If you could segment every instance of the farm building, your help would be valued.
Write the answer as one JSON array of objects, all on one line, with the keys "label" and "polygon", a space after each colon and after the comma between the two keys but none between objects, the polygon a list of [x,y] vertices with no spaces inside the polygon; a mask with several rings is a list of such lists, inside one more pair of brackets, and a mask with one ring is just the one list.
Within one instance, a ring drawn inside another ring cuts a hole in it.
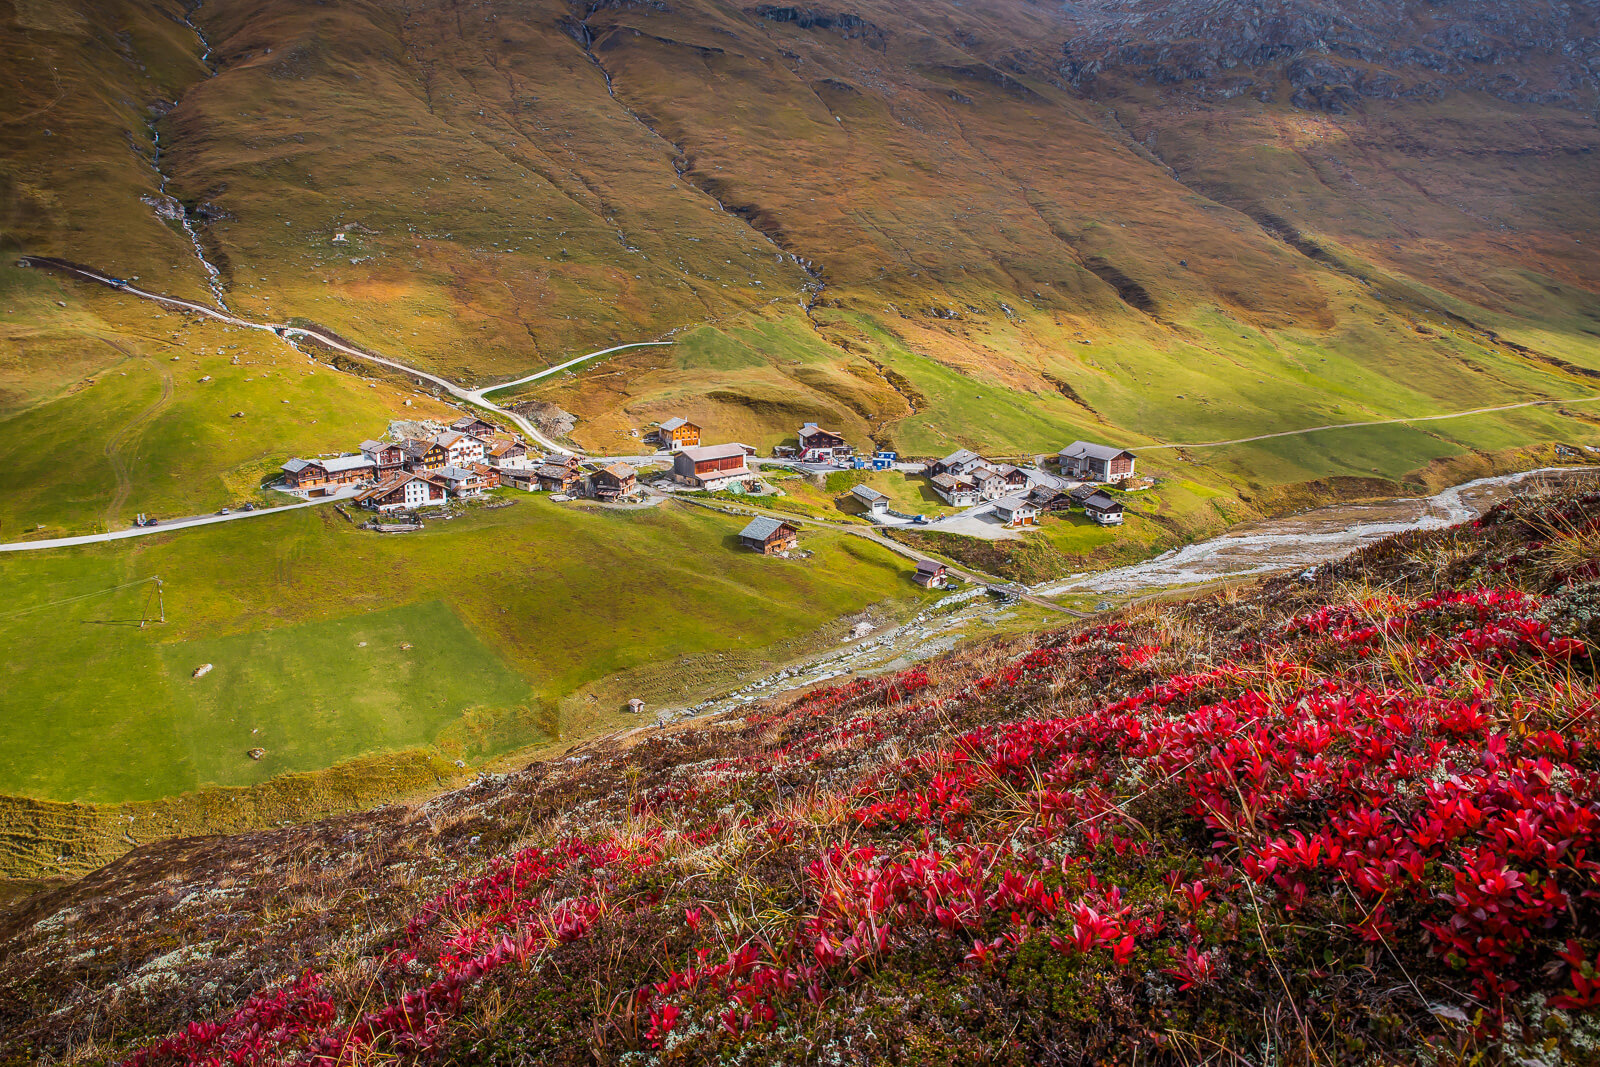
[{"label": "farm building", "polygon": [[766,554],[792,550],[798,546],[796,528],[781,520],[765,517],[756,517],[738,535],[741,542],[747,548]]},{"label": "farm building", "polygon": [[933,476],[930,480],[935,492],[950,505],[963,508],[975,506],[981,499],[977,486],[966,478],[948,473],[940,473]]},{"label": "farm building", "polygon": [[980,500],[997,500],[1010,494],[1011,488],[1002,474],[992,466],[981,463],[970,468],[966,474],[958,476],[976,486]]},{"label": "farm building", "polygon": [[476,416],[467,415],[455,420],[451,425],[450,430],[484,440],[498,431],[497,427]]},{"label": "farm building", "polygon": [[912,579],[920,586],[927,588],[942,588],[947,580],[948,574],[946,565],[930,560],[918,560]]},{"label": "farm building", "polygon": [[1114,483],[1134,476],[1136,458],[1132,452],[1113,446],[1076,441],[1059,452],[1058,457],[1061,473],[1065,476],[1105,483]]},{"label": "farm building", "polygon": [[636,470],[627,463],[617,462],[604,467],[590,475],[589,481],[592,495],[597,499],[604,501],[613,501],[631,495],[637,488]]},{"label": "farm building", "polygon": [[366,456],[360,454],[323,460],[292,459],[280,467],[285,473],[284,483],[290,492],[313,497],[327,495],[330,490],[339,486],[358,483],[373,478],[376,473],[376,464]]},{"label": "farm building", "polygon": [[1025,495],[1020,494],[999,499],[995,505],[995,513],[1004,520],[1007,526],[1036,526],[1038,522],[1038,507]]},{"label": "farm building", "polygon": [[869,514],[878,515],[887,512],[890,501],[886,495],[879,491],[868,486],[859,485],[852,488],[851,495],[866,507]]},{"label": "farm building", "polygon": [[377,474],[380,478],[401,469],[404,458],[404,454],[399,444],[374,440],[368,440],[361,443],[360,450],[362,454],[374,462]]},{"label": "farm building", "polygon": [[683,484],[714,490],[725,488],[731,483],[749,478],[753,474],[746,464],[747,456],[744,446],[734,443],[717,445],[692,447],[679,451],[674,458],[674,479]]},{"label": "farm building", "polygon": [[429,476],[401,472],[390,475],[374,486],[358,494],[354,500],[362,507],[381,512],[404,510],[445,503],[448,499],[448,491],[442,482]]},{"label": "farm building", "polygon": [[656,436],[661,447],[672,450],[700,445],[702,428],[680,417],[674,417],[661,422],[658,427]]},{"label": "farm building", "polygon": [[831,462],[842,451],[848,454],[848,449],[842,436],[834,432],[823,428],[814,423],[805,423],[797,433],[798,446],[797,453],[799,459],[808,462]]},{"label": "farm building", "polygon": [[421,440],[411,439],[400,443],[404,457],[403,462],[404,469],[412,473],[424,473],[437,470],[449,463],[447,450],[434,440]]},{"label": "farm building", "polygon": [[1100,525],[1121,525],[1124,519],[1124,506],[1103,492],[1096,492],[1084,500],[1084,508],[1087,516]]}]

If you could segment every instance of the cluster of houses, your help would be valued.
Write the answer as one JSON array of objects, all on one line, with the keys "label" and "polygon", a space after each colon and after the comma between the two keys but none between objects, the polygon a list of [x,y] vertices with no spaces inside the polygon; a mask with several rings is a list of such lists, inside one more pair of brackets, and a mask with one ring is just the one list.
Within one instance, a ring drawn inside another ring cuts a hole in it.
[{"label": "cluster of houses", "polygon": [[587,472],[575,455],[534,453],[520,439],[473,415],[458,418],[448,429],[430,435],[393,441],[369,440],[361,443],[359,452],[331,458],[293,459],[283,465],[282,490],[308,498],[332,495],[348,487],[358,487],[354,502],[374,511],[387,512],[442,505],[451,500],[474,497],[501,485],[524,489],[577,495],[585,490],[599,500],[612,501],[632,495],[637,490],[637,472],[626,463],[611,463]]},{"label": "cluster of houses", "polygon": [[[1062,480],[1041,479],[1014,464],[993,462],[968,449],[960,449],[928,466],[931,484],[938,496],[951,506],[965,508],[992,502],[997,515],[1009,526],[1036,526],[1041,513],[1081,507],[1090,519],[1102,525],[1120,525],[1123,520],[1124,507],[1101,488],[1116,485],[1134,476],[1135,456],[1125,449],[1078,441],[1059,451],[1057,458]],[[1064,482],[1084,483],[1070,488]],[[869,508],[877,506],[876,501],[867,501]]]}]

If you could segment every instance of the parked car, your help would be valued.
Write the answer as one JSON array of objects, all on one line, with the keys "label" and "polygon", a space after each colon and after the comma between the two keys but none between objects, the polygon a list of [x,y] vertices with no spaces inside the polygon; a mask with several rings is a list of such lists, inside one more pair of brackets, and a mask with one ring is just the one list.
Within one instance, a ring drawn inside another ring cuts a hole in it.
[{"label": "parked car", "polygon": [[248,512],[256,510],[256,505],[252,503],[245,503],[240,510]]},{"label": "parked car", "polygon": [[217,513],[222,516],[226,516],[231,514],[231,509],[227,507],[224,507]]}]

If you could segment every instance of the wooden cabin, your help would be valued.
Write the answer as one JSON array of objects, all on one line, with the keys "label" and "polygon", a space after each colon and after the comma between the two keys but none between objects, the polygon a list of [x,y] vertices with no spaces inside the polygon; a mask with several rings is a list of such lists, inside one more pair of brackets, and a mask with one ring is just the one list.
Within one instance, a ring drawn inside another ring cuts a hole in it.
[{"label": "wooden cabin", "polygon": [[1103,492],[1096,492],[1084,500],[1084,509],[1087,516],[1100,525],[1121,525],[1124,520],[1124,506]]},{"label": "wooden cabin", "polygon": [[756,517],[738,535],[742,545],[765,555],[796,549],[798,545],[796,528],[778,519],[766,517]]},{"label": "wooden cabin", "polygon": [[633,494],[637,487],[636,470],[627,463],[617,462],[608,465],[592,473],[589,478],[591,494],[597,499],[604,501],[614,501]]},{"label": "wooden cabin", "polygon": [[932,560],[918,560],[913,575],[913,580],[920,586],[927,588],[943,588],[949,574],[945,565]]}]

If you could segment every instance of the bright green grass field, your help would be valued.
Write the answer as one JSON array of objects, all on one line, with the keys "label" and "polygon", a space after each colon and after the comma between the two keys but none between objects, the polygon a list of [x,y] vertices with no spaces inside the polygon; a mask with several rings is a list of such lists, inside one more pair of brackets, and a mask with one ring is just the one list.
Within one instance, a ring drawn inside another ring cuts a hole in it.
[{"label": "bright green grass field", "polygon": [[[561,735],[558,701],[584,685],[638,665],[727,650],[756,651],[806,634],[870,604],[922,597],[901,558],[857,537],[807,530],[802,540],[812,559],[768,559],[736,547],[741,519],[681,505],[638,511],[564,508],[540,496],[514,494],[511,508],[473,511],[415,534],[384,535],[356,529],[326,506],[102,545],[0,556],[0,586],[9,592],[0,615],[0,793],[97,802],[149,799],[212,785],[245,785],[283,771],[320,769],[354,756],[430,745],[447,758],[489,756]],[[149,586],[116,587],[155,574],[165,580],[166,625],[138,626],[149,604]],[[192,680],[193,668],[209,661],[214,671]],[[268,752],[258,764],[246,756],[257,745]]]}]

